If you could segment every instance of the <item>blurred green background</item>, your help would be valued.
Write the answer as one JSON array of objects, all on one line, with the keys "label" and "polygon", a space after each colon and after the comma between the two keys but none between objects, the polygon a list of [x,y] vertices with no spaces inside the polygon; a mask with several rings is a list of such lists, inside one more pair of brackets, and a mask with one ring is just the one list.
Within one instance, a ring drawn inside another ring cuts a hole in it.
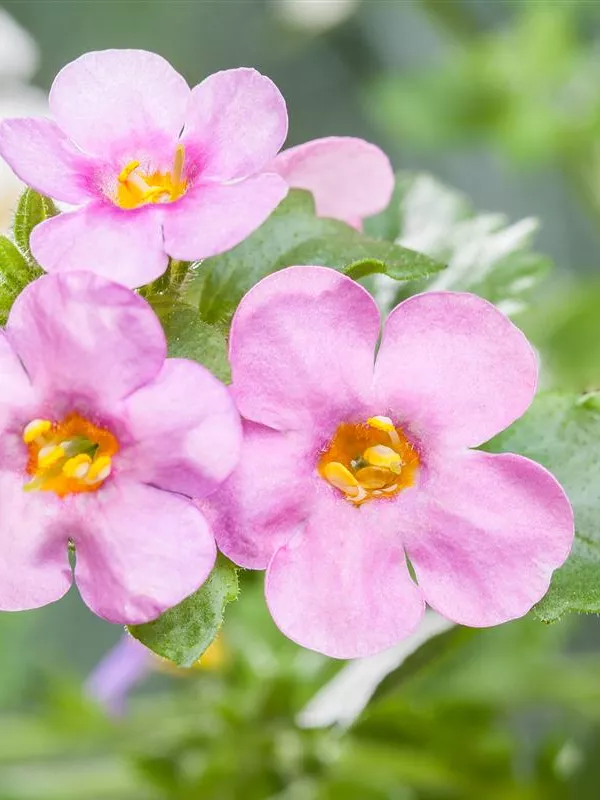
[{"label": "blurred green background", "polygon": [[[243,601],[229,611],[223,635],[224,660],[218,669],[194,671],[182,678],[157,670],[135,692],[124,718],[112,719],[83,695],[81,682],[122,633],[92,616],[73,593],[56,605],[35,612],[0,616],[0,800],[149,800],[153,798],[235,800],[563,800],[596,800],[600,795],[600,628],[594,618],[570,618],[548,628],[532,618],[485,632],[451,631],[386,678],[366,712],[346,732],[338,726],[306,731],[294,722],[306,702],[344,666],[299,649],[280,636],[265,613],[258,576],[245,576]],[[534,215],[542,222],[535,249],[551,257],[557,267],[531,308],[517,318],[544,355],[547,383],[582,390],[600,389],[600,3],[591,0],[336,0],[21,0],[0,4],[33,36],[40,49],[40,62],[32,82],[47,91],[58,68],[84,51],[112,47],[141,47],[162,53],[193,85],[214,70],[252,64],[276,81],[289,104],[291,144],[330,134],[360,135],[385,147],[397,169],[427,173],[470,196],[476,211],[502,212],[512,222]]]}]

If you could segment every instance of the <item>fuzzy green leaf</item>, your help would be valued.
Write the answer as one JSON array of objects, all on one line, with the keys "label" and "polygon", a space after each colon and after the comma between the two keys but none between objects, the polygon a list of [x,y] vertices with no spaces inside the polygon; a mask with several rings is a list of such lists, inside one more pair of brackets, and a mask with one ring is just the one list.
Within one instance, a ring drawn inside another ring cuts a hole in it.
[{"label": "fuzzy green leaf", "polygon": [[59,211],[51,199],[40,194],[28,187],[21,196],[16,211],[13,226],[13,234],[15,242],[25,257],[27,262],[32,268],[32,279],[41,275],[41,270],[30,250],[30,241],[31,233],[38,224],[58,214]]},{"label": "fuzzy green leaf", "polygon": [[13,303],[20,292],[31,281],[31,269],[24,257],[15,245],[5,236],[0,236],[0,325],[5,323]]},{"label": "fuzzy green leaf", "polygon": [[416,277],[422,277],[442,269],[442,265],[432,259],[389,242],[369,238],[341,222],[316,216],[313,197],[307,192],[293,190],[261,227],[241,244],[224,254],[205,260],[188,279],[185,289],[186,300],[199,307],[202,318],[209,322],[225,322],[229,320],[243,295],[263,277],[284,267],[301,264],[316,264],[343,270],[350,268],[357,274],[383,271],[398,280],[410,280]]},{"label": "fuzzy green leaf", "polygon": [[540,394],[527,413],[507,430],[488,443],[485,449],[494,452],[514,452],[535,460],[550,470],[561,483],[567,493],[575,511],[576,535],[572,552],[565,565],[555,573],[549,592],[536,607],[535,612],[545,622],[555,621],[567,612],[600,613],[600,515],[598,511],[598,496],[600,484],[600,403],[598,394],[581,397],[572,393],[552,393]]},{"label": "fuzzy green leaf", "polygon": [[143,644],[158,655],[168,659],[180,667],[191,667],[202,655],[214,640],[222,624],[226,605],[236,599],[238,594],[238,584],[237,571],[231,563],[220,557],[216,565],[208,579],[196,592],[152,622],[141,625],[129,627],[129,632]]},{"label": "fuzzy green leaf", "polygon": [[169,357],[192,359],[208,368],[216,377],[225,382],[230,382],[230,369],[228,359],[228,348],[225,334],[219,326],[206,322],[200,318],[198,310],[182,303],[176,303],[160,316],[167,339]]}]

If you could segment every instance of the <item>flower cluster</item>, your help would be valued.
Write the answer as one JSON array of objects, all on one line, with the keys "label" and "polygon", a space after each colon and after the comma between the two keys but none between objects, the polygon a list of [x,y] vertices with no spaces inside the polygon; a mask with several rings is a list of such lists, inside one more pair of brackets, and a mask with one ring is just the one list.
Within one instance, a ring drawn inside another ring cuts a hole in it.
[{"label": "flower cluster", "polygon": [[553,570],[567,558],[573,536],[572,508],[557,481],[539,465],[517,455],[493,455],[474,449],[517,419],[532,402],[537,382],[537,359],[521,332],[492,305],[473,295],[439,291],[413,296],[392,311],[380,332],[380,315],[364,287],[334,269],[317,266],[288,267],[262,280],[241,301],[230,330],[231,389],[195,361],[168,357],[161,321],[137,289],[160,277],[174,261],[198,261],[231,249],[260,226],[293,186],[313,193],[317,215],[332,217],[360,230],[364,219],[386,208],[395,181],[388,159],[376,146],[354,138],[330,137],[280,151],[287,134],[286,104],[273,82],[251,68],[221,71],[192,88],[162,57],[144,51],[112,50],[86,54],[62,69],[51,88],[49,119],[7,119],[0,124],[0,153],[22,181],[68,207],[32,230],[31,251],[47,274],[22,290],[1,335],[0,610],[28,609],[58,600],[74,581],[88,607],[108,620],[133,626],[153,620],[200,588],[213,568],[217,548],[242,568],[266,570],[266,600],[280,630],[302,645],[344,659],[388,648],[416,629],[428,604],[448,619],[470,626],[494,625],[525,614],[546,592]]}]

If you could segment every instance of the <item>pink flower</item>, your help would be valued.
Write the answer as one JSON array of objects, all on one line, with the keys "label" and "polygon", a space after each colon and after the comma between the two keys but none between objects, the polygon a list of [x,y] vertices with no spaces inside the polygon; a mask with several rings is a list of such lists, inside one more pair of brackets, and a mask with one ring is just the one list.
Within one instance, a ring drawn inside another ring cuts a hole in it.
[{"label": "pink flower", "polygon": [[116,645],[101,660],[86,681],[85,688],[87,696],[104,708],[109,715],[120,716],[125,713],[128,698],[131,691],[139,683],[151,672],[156,656],[138,641],[128,634],[124,634]]},{"label": "pink flower", "polygon": [[[246,423],[240,465],[207,504],[219,547],[241,567],[267,569],[266,598],[274,620],[287,636],[307,647],[341,658],[363,657],[392,646],[418,627],[426,602],[446,618],[468,626],[492,626],[524,615],[547,591],[552,571],[566,559],[573,539],[572,511],[562,488],[544,468],[515,454],[493,455],[473,449],[518,419],[533,400],[537,376],[536,357],[521,332],[497,309],[475,295],[439,292],[414,296],[397,307],[387,319],[380,348],[374,358],[380,333],[380,316],[372,297],[359,285],[335,271],[319,267],[293,267],[267,277],[245,296],[233,321],[230,346],[234,396]],[[412,580],[407,558],[417,578]]]},{"label": "pink flower", "polygon": [[346,137],[328,137],[311,141],[283,151],[272,161],[269,168],[281,175],[291,187],[311,191],[314,195],[317,214],[323,217],[334,217],[361,230],[363,219],[384,210],[389,203],[394,189],[395,178],[389,159],[378,147],[361,139]]},{"label": "pink flower", "polygon": [[23,181],[58,200],[77,206],[76,210],[47,221],[35,229],[31,244],[34,255],[47,272],[73,271],[85,268],[134,288],[149,282],[165,272],[169,255],[176,259],[193,260],[215,255],[236,245],[260,225],[287,194],[287,185],[278,175],[264,171],[287,137],[286,103],[272,81],[252,69],[233,69],[215,73],[191,90],[184,79],[160,56],[140,50],[108,50],[86,54],[64,67],[54,81],[49,100],[52,119],[11,119],[0,124],[0,153]]},{"label": "pink flower", "polygon": [[83,600],[97,614],[112,622],[135,624],[149,621],[193,592],[207,578],[215,559],[215,542],[208,522],[189,497],[206,498],[230,473],[237,461],[241,439],[239,417],[225,387],[200,365],[183,359],[166,359],[166,345],[161,326],[147,302],[124,287],[88,273],[46,276],[29,285],[15,301],[5,331],[0,332],[0,368],[3,379],[0,406],[1,449],[0,496],[0,610],[32,609],[60,599],[71,586],[69,546],[75,549],[75,579]]}]

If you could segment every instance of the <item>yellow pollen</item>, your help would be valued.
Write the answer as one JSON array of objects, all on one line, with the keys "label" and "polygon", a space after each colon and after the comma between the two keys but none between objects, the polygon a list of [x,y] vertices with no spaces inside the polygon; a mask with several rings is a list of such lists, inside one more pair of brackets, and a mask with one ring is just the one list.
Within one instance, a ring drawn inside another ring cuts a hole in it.
[{"label": "yellow pollen", "polygon": [[37,464],[40,469],[45,470],[55,465],[64,458],[66,454],[64,448],[59,445],[46,445],[40,449],[37,460]]},{"label": "yellow pollen", "polygon": [[400,472],[402,464],[402,460],[399,454],[390,447],[383,445],[376,445],[366,449],[363,454],[363,459],[373,466],[386,468],[395,472]]},{"label": "yellow pollen", "polygon": [[384,431],[389,434],[391,442],[394,447],[401,447],[401,442],[399,436],[391,419],[386,416],[375,416],[367,419],[367,424],[372,427],[379,430]]},{"label": "yellow pollen", "polygon": [[392,421],[389,417],[383,416],[376,416],[368,419],[367,422],[368,425],[379,430],[387,432],[395,431],[395,427]]},{"label": "yellow pollen", "polygon": [[356,473],[356,479],[364,488],[376,490],[384,488],[389,482],[389,470],[371,466],[359,469]]},{"label": "yellow pollen", "polygon": [[25,444],[29,444],[45,434],[52,428],[52,424],[49,419],[34,419],[27,425],[26,425],[23,431],[23,440]]},{"label": "yellow pollen", "polygon": [[363,423],[341,423],[319,460],[318,472],[325,481],[344,495],[345,499],[358,507],[368,500],[384,500],[413,485],[420,465],[420,459],[418,453],[401,428],[396,428],[390,418],[377,416],[369,419]]},{"label": "yellow pollen", "polygon": [[152,202],[157,198],[166,194],[167,195],[169,194],[168,190],[160,187],[151,187],[143,194],[142,199],[143,201]]},{"label": "yellow pollen", "polygon": [[105,480],[110,475],[112,467],[112,459],[108,456],[102,456],[95,459],[91,465],[85,477],[88,484],[94,484]]},{"label": "yellow pollen", "polygon": [[83,479],[88,474],[89,468],[92,463],[91,457],[88,454],[82,453],[69,459],[63,464],[62,471],[65,476],[71,478]]},{"label": "yellow pollen", "polygon": [[34,419],[24,428],[23,435],[23,441],[27,444],[31,443],[52,429],[52,422],[44,419]]},{"label": "yellow pollen", "polygon": [[350,496],[358,495],[360,485],[358,481],[350,471],[342,464],[338,462],[330,462],[323,467],[323,475],[330,484],[341,490],[346,494]]},{"label": "yellow pollen", "polygon": [[28,458],[26,470],[31,479],[23,485],[25,491],[50,491],[61,497],[76,493],[97,491],[112,471],[112,457],[119,451],[119,444],[111,432],[98,426],[76,413],[70,413],[61,421],[33,420],[24,428],[23,437],[28,450]]},{"label": "yellow pollen", "polygon": [[52,424],[49,419],[33,419],[23,430],[23,440],[25,444],[29,444],[45,434],[52,428]]},{"label": "yellow pollen", "polygon": [[150,168],[145,172],[139,160],[134,160],[125,165],[117,177],[117,183],[116,192],[110,197],[116,205],[124,209],[135,209],[148,204],[175,202],[187,192],[188,182],[184,175],[185,153],[184,145],[178,145],[175,151],[171,170],[164,172]]},{"label": "yellow pollen", "polygon": [[180,184],[182,179],[185,156],[185,150],[183,145],[178,145],[176,149],[173,166],[172,179],[174,185]]},{"label": "yellow pollen", "polygon": [[118,177],[118,181],[121,183],[126,183],[129,177],[140,165],[140,161],[132,161],[123,168]]}]

